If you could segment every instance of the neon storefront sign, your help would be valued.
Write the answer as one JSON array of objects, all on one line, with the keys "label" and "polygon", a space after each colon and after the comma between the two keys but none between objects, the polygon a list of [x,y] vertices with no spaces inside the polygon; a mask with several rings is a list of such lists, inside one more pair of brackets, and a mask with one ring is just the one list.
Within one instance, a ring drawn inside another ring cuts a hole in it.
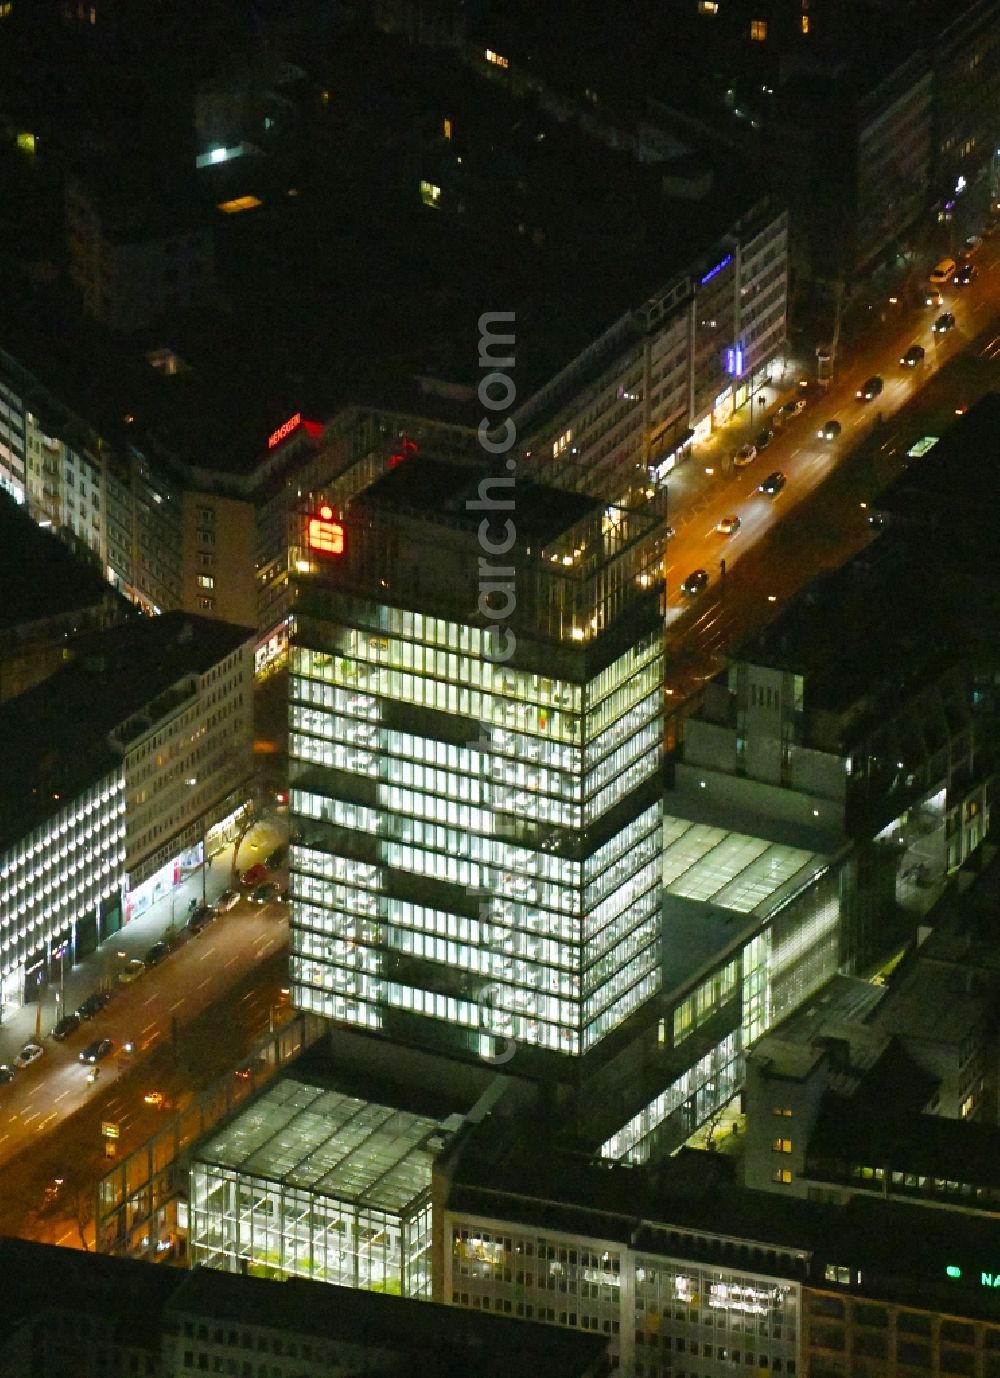
[{"label": "neon storefront sign", "polygon": [[276,447],[302,424],[302,415],[300,411],[290,417],[269,436],[268,443],[268,450]]},{"label": "neon storefront sign", "polygon": [[345,552],[345,534],[343,524],[334,519],[332,509],[324,504],[318,514],[309,518],[307,526],[307,544],[309,549],[320,554],[340,556]]}]

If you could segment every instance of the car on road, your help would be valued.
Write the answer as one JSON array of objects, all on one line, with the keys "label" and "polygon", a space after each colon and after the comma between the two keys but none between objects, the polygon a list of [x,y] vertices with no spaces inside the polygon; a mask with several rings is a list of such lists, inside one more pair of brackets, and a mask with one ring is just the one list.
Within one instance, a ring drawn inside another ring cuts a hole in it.
[{"label": "car on road", "polygon": [[693,597],[699,594],[708,586],[709,580],[708,572],[702,567],[691,572],[680,585],[683,593],[689,597]]},{"label": "car on road", "polygon": [[261,861],[254,864],[243,872],[240,878],[240,882],[242,887],[251,889],[263,883],[267,878],[267,868]]},{"label": "car on road", "polygon": [[215,917],[215,912],[207,905],[199,905],[192,914],[187,923],[187,930],[193,934],[199,934]]},{"label": "car on road", "polygon": [[670,540],[676,536],[676,528],[671,525],[667,525],[665,529],[665,539]]},{"label": "car on road", "polygon": [[964,258],[968,259],[978,252],[982,246],[983,240],[981,236],[976,234],[972,234],[967,237],[962,246],[962,254]]},{"label": "car on road", "polygon": [[917,303],[919,307],[940,308],[943,304],[943,297],[939,290],[933,289],[922,289],[918,295]]},{"label": "car on road", "polygon": [[251,896],[252,903],[260,904],[265,904],[276,898],[280,888],[274,881],[269,881],[253,889]]},{"label": "car on road", "polygon": [[276,870],[281,868],[285,862],[287,849],[283,846],[278,846],[268,854],[265,858],[264,864],[267,870]]},{"label": "car on road", "polygon": [[284,888],[278,896],[279,902],[286,904],[290,902],[290,887]]},{"label": "car on road", "polygon": [[44,1055],[44,1048],[36,1042],[27,1042],[21,1049],[14,1060],[15,1067],[24,1069]]},{"label": "car on road", "polygon": [[972,264],[967,262],[960,265],[952,280],[953,285],[963,287],[970,286],[977,274],[976,267]]},{"label": "car on road", "polygon": [[803,397],[797,397],[782,405],[779,409],[779,415],[785,418],[790,418],[798,415],[807,407],[807,400]]},{"label": "car on road", "polygon": [[139,979],[143,974],[145,970],[145,964],[141,959],[133,958],[119,971],[117,978],[120,984],[130,984]]},{"label": "car on road", "polygon": [[110,996],[107,992],[99,991],[91,994],[81,1003],[76,1012],[82,1021],[95,1016],[103,1010],[110,1000]]},{"label": "car on road", "polygon": [[170,954],[170,948],[167,942],[161,940],[153,944],[146,952],[143,960],[147,968],[155,966],[162,962]]},{"label": "car on road", "polygon": [[908,349],[904,355],[900,360],[901,365],[912,368],[924,360],[925,356],[925,351],[924,347],[918,344],[913,344]]},{"label": "car on road", "polygon": [[7,1063],[0,1065],[0,1085],[5,1085],[10,1083],[14,1078],[14,1071]]},{"label": "car on road", "polygon": [[872,376],[865,381],[857,391],[856,396],[858,400],[869,401],[880,395],[883,390],[883,381],[881,377],[877,376]]},{"label": "car on road", "polygon": [[938,334],[945,333],[954,328],[956,322],[953,313],[946,312],[939,316],[936,320],[933,327],[934,332]]},{"label": "car on road", "polygon": [[824,423],[817,433],[818,438],[828,441],[834,440],[841,434],[842,428],[841,423],[835,419],[831,419]]},{"label": "car on road", "polygon": [[215,900],[214,907],[218,913],[228,913],[240,903],[242,896],[238,890],[226,889]]},{"label": "car on road", "polygon": [[757,451],[755,446],[751,444],[746,444],[739,449],[735,456],[733,462],[735,466],[740,467],[748,465],[754,461],[757,455]]},{"label": "car on road", "polygon": [[736,534],[741,528],[742,523],[739,515],[729,515],[721,519],[716,526],[716,530],[720,535],[730,536]]},{"label": "car on road", "polygon": [[58,1020],[52,1032],[52,1037],[57,1041],[62,1041],[71,1035],[80,1027],[81,1020],[78,1014],[68,1013]]},{"label": "car on road", "polygon": [[90,1064],[96,1064],[111,1054],[115,1046],[113,1040],[106,1038],[93,1041],[79,1053],[79,1062]]},{"label": "car on road", "polygon": [[759,491],[763,494],[772,497],[780,493],[786,485],[787,480],[785,475],[780,471],[775,471],[767,477],[760,486]]},{"label": "car on road", "polygon": [[235,1076],[244,1081],[250,1080],[255,1073],[261,1073],[267,1069],[268,1064],[266,1059],[263,1055],[259,1055],[243,1065],[236,1070]]},{"label": "car on road", "polygon": [[769,426],[760,431],[756,438],[755,445],[758,453],[769,445],[774,438],[774,432]]}]

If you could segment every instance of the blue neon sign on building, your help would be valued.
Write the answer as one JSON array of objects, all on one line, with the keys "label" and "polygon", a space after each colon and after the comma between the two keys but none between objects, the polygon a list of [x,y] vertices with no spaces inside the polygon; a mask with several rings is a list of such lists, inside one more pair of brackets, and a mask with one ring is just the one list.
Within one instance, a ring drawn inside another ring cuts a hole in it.
[{"label": "blue neon sign on building", "polygon": [[700,280],[700,285],[705,285],[726,268],[732,260],[732,254],[728,254],[727,256],[707,272]]},{"label": "blue neon sign on building", "polygon": [[744,348],[740,345],[725,349],[725,368],[728,375],[735,378],[739,378],[743,375],[744,367]]}]

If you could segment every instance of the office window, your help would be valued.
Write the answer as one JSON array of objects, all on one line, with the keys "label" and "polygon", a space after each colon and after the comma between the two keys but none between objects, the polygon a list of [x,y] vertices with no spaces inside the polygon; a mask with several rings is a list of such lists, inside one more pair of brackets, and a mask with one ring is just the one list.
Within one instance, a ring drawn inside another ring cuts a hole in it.
[{"label": "office window", "polygon": [[776,1169],[773,1174],[773,1181],[782,1184],[789,1184],[793,1179],[793,1175],[790,1169]]},{"label": "office window", "polygon": [[752,41],[764,41],[767,37],[767,20],[752,20],[750,24],[750,37]]},{"label": "office window", "polygon": [[778,1137],[773,1143],[773,1151],[783,1153],[791,1153],[792,1149],[792,1140]]}]

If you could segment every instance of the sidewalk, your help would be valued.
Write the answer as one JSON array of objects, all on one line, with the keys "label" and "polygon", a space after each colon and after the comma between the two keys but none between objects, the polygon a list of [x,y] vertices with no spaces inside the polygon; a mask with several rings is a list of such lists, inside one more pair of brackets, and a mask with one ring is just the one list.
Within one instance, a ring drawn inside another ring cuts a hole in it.
[{"label": "sidewalk", "polygon": [[[40,1031],[43,1039],[48,1038],[63,1009],[73,1013],[88,995],[100,989],[114,990],[118,985],[117,976],[128,960],[142,957],[155,942],[183,935],[191,900],[201,903],[203,878],[200,866],[175,887],[171,894],[164,896],[66,973],[63,1001],[58,1001],[59,981],[52,983],[41,1006]],[[240,845],[239,868],[244,870],[287,841],[287,817],[270,815],[253,826]],[[35,1039],[39,1007],[33,1003],[11,1012],[4,1011],[0,1034],[0,1064],[11,1062],[25,1042]],[[230,885],[233,851],[231,843],[211,858],[205,880],[205,894],[210,904]]]}]

